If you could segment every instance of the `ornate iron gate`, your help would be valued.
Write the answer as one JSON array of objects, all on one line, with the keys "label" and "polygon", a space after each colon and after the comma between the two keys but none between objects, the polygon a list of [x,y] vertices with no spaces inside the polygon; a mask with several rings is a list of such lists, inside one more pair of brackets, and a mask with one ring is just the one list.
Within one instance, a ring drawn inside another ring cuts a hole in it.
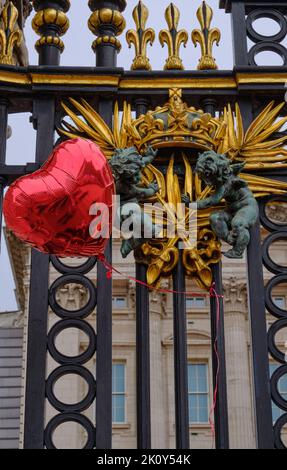
[{"label": "ornate iron gate", "polygon": [[[232,22],[235,66],[233,71],[217,71],[212,62],[212,52],[209,47],[210,19],[206,6],[202,7],[202,35],[199,41],[203,49],[203,57],[199,70],[182,71],[177,42],[177,11],[171,7],[168,39],[162,36],[161,40],[168,43],[170,52],[165,71],[151,72],[146,54],[146,43],[154,39],[152,31],[143,39],[146,20],[143,16],[142,2],[138,8],[136,20],[137,30],[129,39],[137,47],[133,71],[126,71],[117,67],[117,54],[121,46],[118,39],[124,28],[123,12],[126,6],[126,0],[89,0],[89,6],[92,11],[89,26],[96,36],[93,46],[96,56],[96,68],[60,67],[60,56],[63,46],[61,38],[68,26],[66,14],[70,6],[69,0],[34,0],[34,27],[40,36],[37,44],[39,67],[20,67],[7,64],[0,67],[0,202],[1,213],[4,188],[17,178],[35,170],[47,159],[53,148],[55,129],[59,127],[63,114],[61,103],[71,97],[82,97],[96,105],[98,113],[111,128],[113,123],[114,102],[118,100],[121,110],[125,100],[139,116],[167,101],[169,88],[182,89],[185,101],[190,105],[199,106],[213,117],[229,103],[239,102],[245,130],[271,98],[278,102],[283,102],[287,75],[287,51],[282,42],[287,36],[287,2],[262,0],[220,0],[220,7],[230,13]],[[98,262],[93,258],[76,268],[65,266],[61,260],[32,250],[25,409],[24,448],[53,448],[53,432],[60,423],[74,421],[80,423],[88,433],[87,448],[110,449],[112,434],[112,279],[107,279],[105,267],[98,263],[98,288],[85,276]],[[287,404],[278,391],[278,381],[287,371],[284,354],[276,348],[275,334],[287,325],[286,312],[273,304],[271,292],[274,285],[287,281],[286,268],[274,264],[268,254],[268,248],[274,241],[287,238],[287,226],[278,226],[267,218],[265,209],[268,201],[275,201],[273,197],[261,201],[261,223],[271,233],[261,248],[260,224],[253,228],[248,253],[249,296],[254,380],[254,403],[257,427],[256,432],[258,449],[284,448],[280,433],[287,420]],[[139,449],[149,449],[151,445],[149,318],[149,290],[137,284],[136,294],[137,410],[137,440]],[[173,311],[174,319],[174,361],[176,429],[176,448],[189,449],[186,323],[186,310],[184,296],[174,293]],[[36,163],[23,166],[12,166],[5,163],[6,148],[7,114],[18,110],[32,112],[32,122],[37,132]],[[216,447],[222,449],[229,448],[223,314],[216,322],[216,299],[212,297],[210,307],[212,343],[218,338],[218,349],[221,360],[218,396],[215,412]],[[77,374],[85,379],[88,385],[88,393],[80,403],[73,405],[62,403],[54,396],[53,387],[58,378],[68,373]],[[72,359],[59,353],[55,344],[55,337],[68,327],[78,328],[88,334],[89,346],[85,353]],[[84,286],[89,292],[89,304],[76,312],[68,312],[57,303],[55,292],[60,286],[74,281]],[[272,37],[259,35],[252,26],[257,18],[271,18],[279,24],[280,32]],[[281,67],[261,67],[256,65],[256,55],[263,51],[271,51],[281,55],[285,64]],[[261,170],[259,164],[253,174],[278,181],[287,182],[287,165]],[[173,273],[174,291],[185,292],[185,271],[181,257]],[[59,413],[44,427],[44,412],[46,398]],[[217,263],[211,268],[217,292],[222,294],[221,265]],[[275,403],[286,412],[272,427],[271,395]],[[96,428],[82,413],[96,399]],[[46,366],[47,349],[59,366],[46,380]],[[282,365],[273,375],[270,387],[268,345],[270,354]],[[49,305],[60,320],[48,333],[47,316]],[[97,307],[97,327],[95,332],[84,319]],[[137,262],[136,277],[146,283],[147,266]],[[265,307],[278,319],[267,334]],[[49,288],[49,270],[51,262],[61,277]],[[85,363],[96,354],[97,365],[95,377],[85,367]],[[263,278],[263,263],[275,276],[265,289]],[[213,353],[214,388],[216,382],[217,356]],[[111,245],[106,252],[106,259],[111,262]],[[249,48],[248,37],[255,45]],[[180,43],[188,39],[182,36]],[[286,132],[275,137],[286,136]],[[282,201],[283,195],[276,199]]]}]

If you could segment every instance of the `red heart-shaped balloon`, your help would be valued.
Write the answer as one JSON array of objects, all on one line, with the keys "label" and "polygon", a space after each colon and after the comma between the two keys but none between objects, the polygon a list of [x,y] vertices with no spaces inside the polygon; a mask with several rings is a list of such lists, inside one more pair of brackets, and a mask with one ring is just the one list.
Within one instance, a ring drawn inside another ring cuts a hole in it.
[{"label": "red heart-shaped balloon", "polygon": [[[73,139],[59,145],[44,165],[33,174],[21,177],[10,186],[5,197],[3,210],[7,226],[18,238],[43,252],[63,257],[97,256],[103,253],[106,244],[112,228],[112,209],[114,190],[114,180],[108,162],[98,146],[91,141],[80,139]],[[90,215],[91,206],[96,203],[105,204],[108,208],[108,220],[104,217],[95,229],[106,235],[95,238],[90,236],[90,227],[95,215]]]}]

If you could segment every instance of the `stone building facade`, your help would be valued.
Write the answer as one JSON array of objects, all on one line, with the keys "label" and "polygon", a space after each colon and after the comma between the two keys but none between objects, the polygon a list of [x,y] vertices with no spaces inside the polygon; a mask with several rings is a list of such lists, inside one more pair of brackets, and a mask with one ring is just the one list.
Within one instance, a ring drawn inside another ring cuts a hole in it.
[{"label": "stone building facade", "polygon": [[[251,348],[248,313],[246,260],[223,260],[224,306],[230,434],[230,448],[256,449],[252,391]],[[135,284],[126,277],[134,275],[134,261],[131,255],[125,262],[120,256],[119,247],[116,243],[113,248],[113,263],[123,274],[113,276],[113,325],[114,399],[113,448],[136,448],[136,372],[135,313]],[[151,292],[150,297],[151,396],[152,418],[152,448],[175,448],[174,395],[173,370],[172,298],[170,294]],[[189,372],[193,378],[190,382],[201,384],[198,389],[190,389],[191,416],[190,431],[191,448],[213,448],[213,439],[208,417],[212,402],[212,380],[211,353],[212,347],[210,333],[209,298],[196,297],[196,293],[201,293],[192,283],[188,283],[187,290],[195,292],[194,296],[187,298],[187,329]],[[21,413],[20,422],[20,448],[23,444],[25,362],[27,327],[27,307],[29,296],[29,277],[30,257],[29,250],[25,247],[11,234],[6,234],[22,313],[17,318],[17,326],[22,325],[24,329]],[[85,394],[85,384],[78,376],[67,375],[58,381],[54,391],[57,397],[68,403],[78,402]],[[86,440],[83,431],[78,425],[64,424],[55,433],[54,439],[58,448],[81,448]],[[87,338],[78,330],[67,330],[58,337],[57,346],[62,353],[73,356],[77,355],[87,347]],[[75,283],[63,287],[58,293],[58,302],[67,309],[77,309],[86,303],[87,295],[84,289]],[[277,243],[271,253],[274,259],[280,259],[280,264],[287,265],[287,248],[283,241]],[[274,293],[275,301],[287,308],[287,292],[286,285],[281,284]],[[287,330],[283,330],[277,338],[277,343],[282,350],[286,348]],[[47,376],[57,365],[48,355]],[[59,320],[51,311],[48,318],[50,327]],[[46,411],[48,421],[56,412],[47,404]],[[84,413],[93,421],[96,412],[92,407]],[[92,326],[96,327],[96,311],[87,319]],[[60,275],[51,267],[50,279],[51,283]],[[96,360],[88,362],[88,368],[94,373],[96,366]],[[88,276],[96,283],[96,269]],[[274,319],[267,314],[267,321],[269,326]],[[274,407],[274,413],[277,417],[280,410]],[[74,265],[78,260],[68,260]],[[266,282],[269,275],[265,272]]]}]

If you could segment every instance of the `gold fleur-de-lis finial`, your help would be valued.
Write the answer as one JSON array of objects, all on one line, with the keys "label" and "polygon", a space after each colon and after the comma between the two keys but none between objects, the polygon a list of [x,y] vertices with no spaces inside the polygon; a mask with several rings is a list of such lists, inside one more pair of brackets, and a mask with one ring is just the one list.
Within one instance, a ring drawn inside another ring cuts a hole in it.
[{"label": "gold fleur-de-lis finial", "polygon": [[196,29],[192,31],[192,40],[196,48],[198,42],[200,44],[201,50],[202,55],[199,61],[198,68],[200,70],[210,70],[217,69],[218,67],[212,53],[213,44],[216,43],[218,47],[221,37],[221,31],[217,28],[210,29],[211,24],[213,17],[213,11],[205,1],[203,2],[197,11],[197,16],[202,30]]},{"label": "gold fleur-de-lis finial", "polygon": [[151,70],[151,66],[149,60],[147,56],[147,46],[149,42],[152,45],[155,39],[155,31],[151,28],[145,29],[149,14],[148,8],[144,5],[142,1],[139,1],[138,5],[134,8],[133,12],[133,16],[136,26],[136,30],[127,30],[126,37],[129,47],[134,43],[135,51],[135,57],[133,61],[131,69],[134,70]]},{"label": "gold fleur-de-lis finial", "polygon": [[165,70],[183,70],[184,68],[182,61],[179,55],[180,49],[181,44],[186,45],[188,41],[188,34],[186,30],[177,30],[179,24],[180,14],[179,10],[172,2],[168,7],[165,12],[165,17],[169,30],[165,29],[160,31],[159,35],[159,39],[162,46],[163,47],[165,43],[168,45],[168,51],[169,55],[165,65]]},{"label": "gold fleur-de-lis finial", "polygon": [[18,10],[10,0],[6,4],[1,14],[2,26],[0,30],[0,63],[8,65],[15,65],[16,61],[14,55],[14,49],[16,46],[20,46],[23,39],[23,35],[20,29],[17,24],[18,14]]}]

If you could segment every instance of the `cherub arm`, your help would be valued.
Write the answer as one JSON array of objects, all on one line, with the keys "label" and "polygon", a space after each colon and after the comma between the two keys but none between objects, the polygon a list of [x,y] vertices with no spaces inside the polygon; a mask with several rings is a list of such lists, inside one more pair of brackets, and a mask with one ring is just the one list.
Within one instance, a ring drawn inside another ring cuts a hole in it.
[{"label": "cherub arm", "polygon": [[157,156],[158,150],[155,150],[150,146],[149,145],[145,153],[142,158],[142,163],[143,161],[144,166],[146,166],[151,163],[152,163],[156,156]]},{"label": "cherub arm", "polygon": [[154,196],[159,190],[159,185],[158,187],[157,183],[151,183],[148,187],[144,188],[145,187],[141,187],[135,186],[134,189],[136,197],[140,200],[144,200],[145,199]]},{"label": "cherub arm", "polygon": [[222,187],[218,188],[216,192],[211,196],[205,199],[196,201],[197,205],[197,209],[205,209],[210,207],[215,206],[220,203],[223,198],[225,194],[225,186],[223,185]]}]

